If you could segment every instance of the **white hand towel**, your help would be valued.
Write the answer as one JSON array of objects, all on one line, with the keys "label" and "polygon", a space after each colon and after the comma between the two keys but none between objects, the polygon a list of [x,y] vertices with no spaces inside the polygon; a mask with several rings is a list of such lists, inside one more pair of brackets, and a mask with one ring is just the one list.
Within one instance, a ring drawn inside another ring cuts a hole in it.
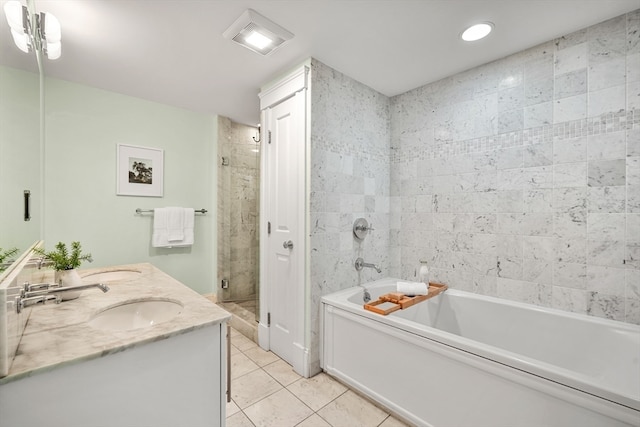
[{"label": "white hand towel", "polygon": [[195,213],[193,208],[183,208],[183,220],[184,218],[183,227],[183,239],[180,241],[174,242],[173,246],[182,247],[189,246],[193,245],[194,241],[194,221]]},{"label": "white hand towel", "polygon": [[165,208],[167,211],[167,240],[170,242],[182,242],[185,237],[184,229],[185,229],[184,221],[185,217],[185,209],[176,207]]},{"label": "white hand towel", "polygon": [[156,208],[154,211],[154,220],[152,242],[152,247],[167,247],[165,248],[191,246],[194,242],[194,218],[195,214],[193,208]]},{"label": "white hand towel", "polygon": [[428,285],[422,282],[409,282],[397,281],[397,292],[402,293],[408,296],[423,295],[428,295]]},{"label": "white hand towel", "polygon": [[154,214],[152,242],[152,247],[166,247],[170,246],[168,240],[167,230],[168,214],[168,210],[165,208],[154,208]]}]

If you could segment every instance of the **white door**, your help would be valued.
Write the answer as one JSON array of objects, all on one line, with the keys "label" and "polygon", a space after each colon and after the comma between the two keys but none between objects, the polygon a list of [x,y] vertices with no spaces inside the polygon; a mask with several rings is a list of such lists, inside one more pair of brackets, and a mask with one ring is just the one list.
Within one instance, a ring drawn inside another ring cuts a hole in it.
[{"label": "white door", "polygon": [[270,320],[269,334],[270,350],[295,367],[298,363],[296,348],[300,348],[303,343],[299,342],[299,333],[303,331],[304,317],[299,314],[303,313],[304,277],[304,198],[305,180],[304,171],[305,159],[304,155],[305,133],[304,102],[305,90],[296,95],[266,110],[267,131],[269,140],[266,145],[266,163],[269,189],[267,204],[268,217],[264,219],[270,223],[271,231],[267,237],[267,272],[269,295],[268,307]]}]

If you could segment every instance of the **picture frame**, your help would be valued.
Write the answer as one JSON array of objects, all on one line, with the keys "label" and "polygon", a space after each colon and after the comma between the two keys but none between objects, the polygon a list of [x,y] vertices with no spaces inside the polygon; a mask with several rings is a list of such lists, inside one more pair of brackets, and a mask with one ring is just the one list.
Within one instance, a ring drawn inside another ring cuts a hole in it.
[{"label": "picture frame", "polygon": [[155,148],[130,145],[126,144],[117,144],[117,185],[116,194],[124,196],[163,197],[164,154],[164,150]]}]

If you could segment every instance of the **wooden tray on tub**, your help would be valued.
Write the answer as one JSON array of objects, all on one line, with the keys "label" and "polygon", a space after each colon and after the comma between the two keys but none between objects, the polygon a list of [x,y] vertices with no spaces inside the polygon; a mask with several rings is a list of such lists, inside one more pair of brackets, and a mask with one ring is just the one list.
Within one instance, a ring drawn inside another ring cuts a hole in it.
[{"label": "wooden tray on tub", "polygon": [[[397,292],[388,293],[381,296],[375,301],[364,304],[364,309],[382,315],[387,315],[398,310],[407,308],[425,300],[435,297],[445,291],[448,287],[447,285],[438,283],[430,282],[427,295],[419,295],[411,297]],[[378,307],[380,305],[385,303],[390,303],[393,305],[385,309]]]}]

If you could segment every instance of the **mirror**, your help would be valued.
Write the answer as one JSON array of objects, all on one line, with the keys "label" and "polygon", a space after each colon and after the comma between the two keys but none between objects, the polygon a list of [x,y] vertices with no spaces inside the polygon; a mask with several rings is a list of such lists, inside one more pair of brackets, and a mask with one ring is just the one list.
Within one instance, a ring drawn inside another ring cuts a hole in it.
[{"label": "mirror", "polygon": [[[3,15],[1,27],[4,40],[0,46],[0,201],[0,249],[5,250],[15,248],[21,253],[42,237],[42,220],[40,212],[42,198],[41,149],[42,145],[41,126],[41,74],[38,60],[35,53],[26,54],[17,49],[9,36],[9,28]],[[28,10],[34,10],[33,0],[27,0]],[[25,215],[27,207],[29,211],[29,219]]]},{"label": "mirror", "polygon": [[[213,259],[214,255],[216,189],[217,183],[213,165],[217,164],[217,116],[195,112],[102,89],[62,78],[57,67],[73,62],[73,37],[69,35],[69,49],[55,62],[41,54],[25,54],[14,45],[6,20],[0,17],[0,73],[0,160],[0,246],[18,247],[22,251],[36,240],[43,240],[49,249],[59,242],[79,241],[93,256],[92,268],[152,261],[155,266],[200,293],[211,293],[215,286]],[[116,158],[117,143],[164,150],[164,174],[153,177],[164,180],[164,193],[160,198],[117,194],[116,184],[122,177]],[[164,206],[178,206],[206,209],[212,214],[196,215],[197,239],[191,247],[157,248],[152,246],[153,214],[136,214],[138,208],[147,211]],[[29,0],[35,11],[70,16],[71,3]],[[30,190],[32,220],[24,221],[24,190]],[[68,25],[82,22],[69,18]],[[7,0],[0,0],[1,7]]]}]

